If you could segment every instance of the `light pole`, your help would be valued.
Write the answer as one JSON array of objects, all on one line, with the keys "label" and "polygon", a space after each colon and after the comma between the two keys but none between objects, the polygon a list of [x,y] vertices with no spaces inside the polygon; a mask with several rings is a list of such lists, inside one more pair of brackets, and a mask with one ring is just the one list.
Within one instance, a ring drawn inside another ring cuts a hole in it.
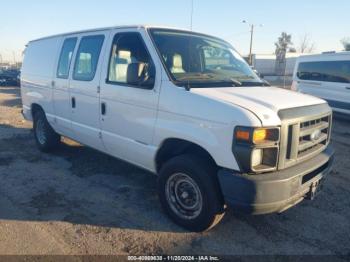
[{"label": "light pole", "polygon": [[[264,25],[262,24],[257,25],[253,24],[249,24],[250,28],[251,37],[250,42],[250,46],[249,59],[249,63],[252,67],[252,54],[253,42],[254,30],[256,26],[262,27]],[[242,23],[247,23],[247,24],[249,23],[245,20],[243,20]]]}]

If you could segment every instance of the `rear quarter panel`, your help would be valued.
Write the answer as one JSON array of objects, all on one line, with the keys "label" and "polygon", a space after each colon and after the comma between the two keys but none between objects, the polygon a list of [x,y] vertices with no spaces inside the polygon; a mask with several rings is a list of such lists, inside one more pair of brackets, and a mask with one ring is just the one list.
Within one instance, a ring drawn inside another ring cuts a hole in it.
[{"label": "rear quarter panel", "polygon": [[54,112],[52,100],[52,93],[51,82],[53,78],[53,74],[55,70],[56,62],[59,50],[60,38],[58,37],[49,38],[30,42],[26,48],[21,73],[21,92],[24,115],[27,119],[31,120],[31,107],[33,103],[40,105],[44,110],[47,116],[49,122],[53,123],[53,118]]}]

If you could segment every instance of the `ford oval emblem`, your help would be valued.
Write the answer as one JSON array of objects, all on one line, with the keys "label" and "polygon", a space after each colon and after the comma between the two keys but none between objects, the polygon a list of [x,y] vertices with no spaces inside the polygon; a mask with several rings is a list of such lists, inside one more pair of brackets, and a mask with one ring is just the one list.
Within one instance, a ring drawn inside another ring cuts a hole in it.
[{"label": "ford oval emblem", "polygon": [[314,141],[318,140],[320,138],[322,133],[321,134],[321,130],[317,130],[313,132],[310,136],[311,140]]}]

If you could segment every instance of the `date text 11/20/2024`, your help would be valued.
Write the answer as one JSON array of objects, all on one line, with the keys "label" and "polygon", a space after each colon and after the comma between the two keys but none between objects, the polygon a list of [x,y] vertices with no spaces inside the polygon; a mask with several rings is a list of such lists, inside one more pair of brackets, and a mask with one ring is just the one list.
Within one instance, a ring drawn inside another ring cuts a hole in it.
[{"label": "date text 11/20/2024", "polygon": [[216,256],[210,256],[202,255],[200,256],[128,256],[128,261],[220,261],[220,258]]}]

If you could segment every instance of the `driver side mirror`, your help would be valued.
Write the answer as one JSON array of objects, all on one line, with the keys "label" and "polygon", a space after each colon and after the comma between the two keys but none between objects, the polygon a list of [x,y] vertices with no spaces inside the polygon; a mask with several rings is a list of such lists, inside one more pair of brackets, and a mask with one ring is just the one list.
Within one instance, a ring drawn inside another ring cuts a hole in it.
[{"label": "driver side mirror", "polygon": [[135,85],[141,87],[139,88],[151,89],[153,88],[155,80],[155,70],[154,66],[147,63],[143,63],[142,62],[138,63],[132,63],[128,65],[127,70],[127,83],[130,85]]}]

